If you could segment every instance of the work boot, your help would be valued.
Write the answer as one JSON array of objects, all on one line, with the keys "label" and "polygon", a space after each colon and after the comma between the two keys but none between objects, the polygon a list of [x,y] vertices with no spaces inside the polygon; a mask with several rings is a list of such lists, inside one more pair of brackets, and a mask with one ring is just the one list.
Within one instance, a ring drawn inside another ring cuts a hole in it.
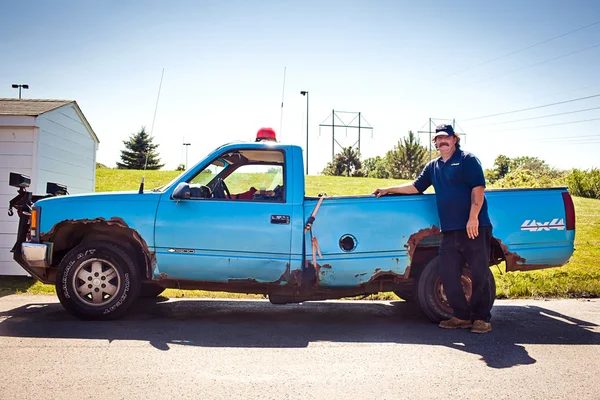
[{"label": "work boot", "polygon": [[484,320],[476,320],[472,325],[472,327],[471,332],[476,333],[486,333],[491,331],[492,330],[491,325],[491,323],[483,321]]},{"label": "work boot", "polygon": [[472,322],[469,320],[465,320],[454,317],[450,318],[452,319],[442,321],[438,324],[440,328],[449,329],[472,328]]}]

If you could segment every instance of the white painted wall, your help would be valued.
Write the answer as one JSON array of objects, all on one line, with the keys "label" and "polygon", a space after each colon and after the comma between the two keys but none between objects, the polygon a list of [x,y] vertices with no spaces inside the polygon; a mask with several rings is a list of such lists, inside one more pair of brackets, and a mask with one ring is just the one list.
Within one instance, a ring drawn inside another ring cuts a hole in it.
[{"label": "white painted wall", "polygon": [[[13,259],[10,250],[15,243],[18,224],[18,218],[16,214],[11,217],[7,216],[8,201],[17,195],[17,189],[8,185],[9,172],[18,172],[32,177],[32,168],[34,148],[34,127],[20,126],[0,126],[0,275],[28,275]],[[0,123],[15,124],[28,124],[23,119],[14,117],[10,120],[6,117],[0,115]],[[33,117],[24,117],[30,118],[29,125],[33,122]]]},{"label": "white painted wall", "polygon": [[9,172],[19,172],[30,176],[32,180],[30,191],[36,194],[45,194],[47,181],[66,184],[70,194],[86,193],[93,192],[95,188],[96,158],[97,143],[88,130],[83,120],[73,104],[69,104],[36,117],[0,116],[0,275],[28,275],[13,259],[10,250],[15,243],[18,221],[17,216],[7,217],[8,201],[17,194],[17,189],[8,185]]},{"label": "white painted wall", "polygon": [[45,193],[47,182],[54,182],[67,185],[70,194],[89,193],[95,190],[95,175],[96,171],[95,164],[97,144],[88,131],[73,105],[67,105],[43,114],[37,117],[37,125],[39,129],[39,138],[37,142],[37,170],[36,193]]}]

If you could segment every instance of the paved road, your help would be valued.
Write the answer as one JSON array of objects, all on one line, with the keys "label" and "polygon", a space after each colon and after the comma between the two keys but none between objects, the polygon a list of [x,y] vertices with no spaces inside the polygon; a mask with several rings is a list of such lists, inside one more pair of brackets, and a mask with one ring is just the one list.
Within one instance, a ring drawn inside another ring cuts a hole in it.
[{"label": "paved road", "polygon": [[109,322],[82,322],[68,315],[52,296],[11,295],[0,299],[0,399],[238,399],[400,399],[404,398],[535,399],[600,399],[600,300],[498,301],[494,309],[493,333],[477,336],[467,331],[445,331],[426,321],[410,304],[403,302],[321,302],[276,306],[263,301],[179,300],[141,302],[126,319]]}]

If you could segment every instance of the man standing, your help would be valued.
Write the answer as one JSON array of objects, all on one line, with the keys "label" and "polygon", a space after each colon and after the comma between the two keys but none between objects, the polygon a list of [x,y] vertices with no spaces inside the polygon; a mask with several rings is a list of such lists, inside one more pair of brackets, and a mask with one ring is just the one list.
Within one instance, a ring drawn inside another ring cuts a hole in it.
[{"label": "man standing", "polygon": [[[489,262],[492,227],[488,214],[487,203],[484,195],[485,179],[480,161],[473,155],[460,149],[460,137],[456,135],[451,125],[439,125],[432,141],[442,156],[428,163],[417,179],[413,182],[394,187],[376,189],[373,193],[378,197],[388,194],[410,194],[423,193],[430,185],[434,186],[442,234],[442,241],[439,249],[440,277],[449,304],[455,312],[451,319],[440,322],[439,326],[446,329],[469,328],[475,333],[485,333],[491,331],[490,323],[492,302],[489,281]],[[472,276],[472,294],[469,304],[463,292],[461,282],[462,268],[467,262]]]}]

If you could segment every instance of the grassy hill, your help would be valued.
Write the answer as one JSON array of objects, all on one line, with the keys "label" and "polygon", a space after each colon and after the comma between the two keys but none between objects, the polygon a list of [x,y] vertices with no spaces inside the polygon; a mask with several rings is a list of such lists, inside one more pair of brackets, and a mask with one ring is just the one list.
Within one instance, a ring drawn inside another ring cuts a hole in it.
[{"label": "grassy hill", "polygon": [[[577,218],[575,246],[576,250],[568,265],[558,268],[527,272],[503,273],[503,265],[491,268],[496,278],[498,298],[535,297],[598,297],[600,293],[600,231],[600,200],[574,197]],[[318,176],[307,176],[306,181],[306,195],[313,196],[323,192],[332,195],[370,194],[375,188],[399,184],[406,181],[387,179],[357,178]],[[97,169],[96,191],[137,190],[141,181],[142,171],[107,169]],[[176,177],[179,173],[175,171],[147,171],[145,177],[145,188],[152,188],[167,183]],[[171,297],[195,296],[208,297],[245,297],[245,295],[191,291],[180,291],[168,290],[167,295]],[[46,292],[53,292],[53,287],[28,280],[28,284],[14,283],[20,290],[33,293]],[[392,293],[376,296],[382,299],[397,298]],[[0,295],[7,290],[14,292],[14,288],[8,289],[9,285],[4,289],[0,288]]]}]

